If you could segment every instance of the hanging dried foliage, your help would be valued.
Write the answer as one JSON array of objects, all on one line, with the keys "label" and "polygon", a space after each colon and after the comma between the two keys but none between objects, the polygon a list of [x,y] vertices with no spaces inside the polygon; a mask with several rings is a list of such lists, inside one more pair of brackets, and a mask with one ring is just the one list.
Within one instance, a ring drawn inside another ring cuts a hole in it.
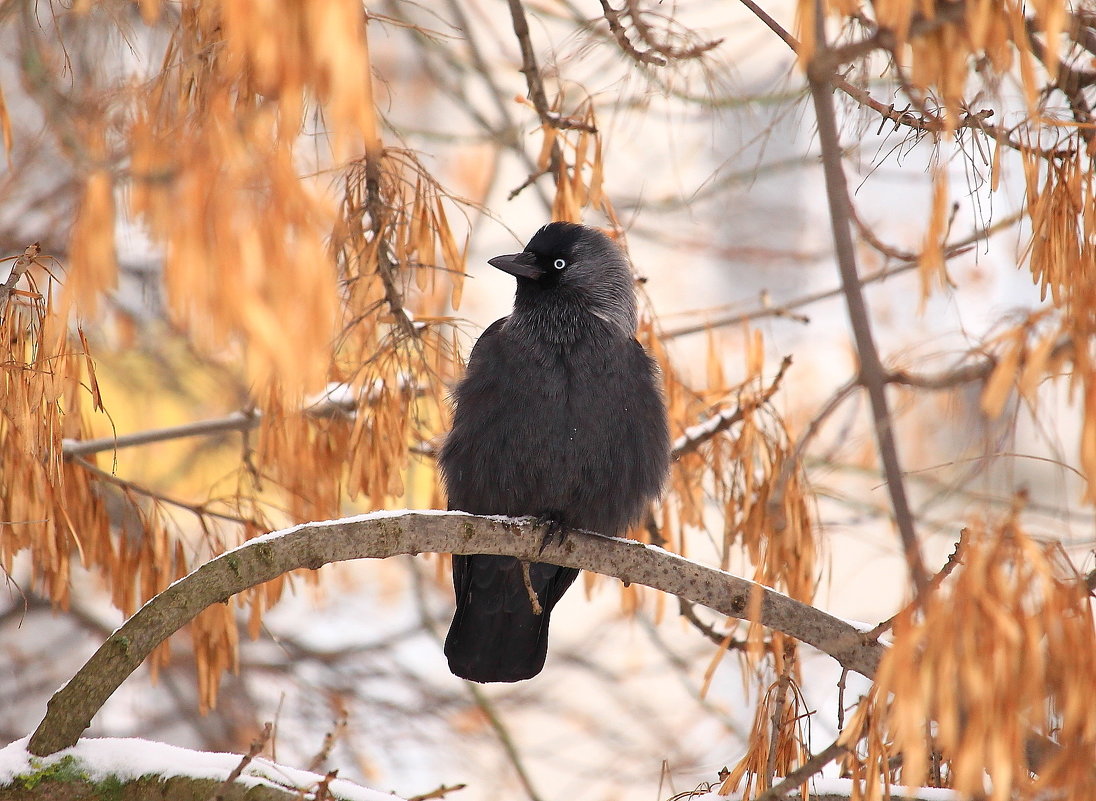
[{"label": "hanging dried foliage", "polygon": [[1024,532],[1016,512],[995,524],[980,521],[971,525],[961,566],[943,588],[897,618],[892,646],[882,661],[873,690],[863,701],[843,736],[850,746],[865,738],[865,751],[849,758],[849,768],[860,781],[855,798],[883,798],[889,784],[948,786],[972,797],[999,799],[1045,797],[1048,792],[1064,799],[1090,799],[1096,790],[1092,756],[1096,751],[1096,721],[1091,714],[1091,688],[1096,680],[1096,632],[1089,589],[1058,546],[1038,542]]},{"label": "hanging dried foliage", "polygon": [[[736,793],[745,801],[756,797],[775,784],[774,779],[788,775],[810,757],[809,744],[808,718],[805,701],[798,685],[794,646],[779,634],[773,639],[789,646],[788,650],[774,649],[774,667],[779,676],[765,690],[757,707],[748,737],[746,753],[727,775],[718,791],[721,796]],[[802,791],[806,797],[807,788],[803,786]]]},{"label": "hanging dried foliage", "polygon": [[[0,293],[0,474],[6,478],[0,484],[0,569],[9,574],[16,554],[28,550],[36,579],[47,597],[60,606],[67,606],[72,557],[77,555],[84,567],[100,568],[111,576],[113,551],[104,510],[87,473],[62,460],[62,439],[88,436],[85,414],[87,394],[82,386],[95,387],[94,364],[86,352],[83,337],[69,338],[64,317],[58,313],[53,281],[45,276],[36,243],[15,261],[14,281]],[[31,291],[16,289],[15,282],[28,275]]]},{"label": "hanging dried foliage", "polygon": [[686,527],[705,529],[711,522],[705,511],[717,510],[721,527],[719,565],[727,570],[737,547],[742,547],[754,570],[753,580],[778,589],[798,599],[809,602],[817,585],[816,548],[801,468],[795,463],[784,423],[768,401],[778,388],[784,369],[766,386],[763,382],[763,344],[759,331],[747,334],[746,380],[733,387],[724,378],[719,346],[710,339],[707,354],[707,386],[700,392],[686,385],[668,363],[664,346],[651,337],[646,340],[663,367],[671,421],[700,420],[697,424],[682,429],[674,447],[678,457],[672,469],[664,512],[664,538],[685,550]]},{"label": "hanging dried foliage", "polygon": [[[251,399],[233,494],[191,502],[163,495],[98,467],[94,454],[65,460],[60,442],[91,439],[83,411],[101,404],[85,340],[69,341],[51,293],[31,299],[4,292],[4,417],[0,424],[4,474],[22,477],[1,489],[0,565],[9,570],[16,553],[29,550],[41,586],[56,603],[65,604],[72,556],[100,571],[116,605],[127,614],[202,561],[284,521],[335,517],[351,497],[382,507],[403,496],[409,448],[430,441],[444,427],[445,391],[460,367],[449,314],[460,302],[467,242],[449,223],[464,203],[443,190],[409,151],[384,147],[374,102],[364,8],[354,1],[276,4],[247,0],[183,3],[174,16],[161,72],[139,89],[115,89],[114,101],[127,112],[107,117],[105,104],[89,104],[79,118],[88,168],[71,238],[66,293],[86,316],[115,281],[114,238],[116,192],[125,191],[130,209],[163,247],[168,313],[188,340],[240,374]],[[228,606],[192,625],[203,708],[214,705],[219,672],[236,664],[236,615]],[[303,177],[302,146],[310,112],[322,113],[330,148],[315,148],[311,166],[340,165],[319,177]],[[248,592],[237,601],[250,609],[249,630],[257,635],[263,611],[276,602],[287,582],[281,579]],[[35,27],[38,58],[62,60],[64,50]],[[322,180],[342,183],[343,203],[331,202]],[[102,167],[121,154],[128,160],[126,170]],[[150,6],[145,19],[154,25],[168,22]],[[68,21],[98,9],[90,3]]]}]

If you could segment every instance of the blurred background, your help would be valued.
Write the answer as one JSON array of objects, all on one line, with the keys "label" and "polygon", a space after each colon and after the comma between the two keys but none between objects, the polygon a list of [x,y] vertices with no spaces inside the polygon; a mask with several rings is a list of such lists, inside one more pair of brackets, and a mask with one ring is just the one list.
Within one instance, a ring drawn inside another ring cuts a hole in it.
[{"label": "blurred background", "polygon": [[[815,120],[796,55],[743,4],[698,2],[626,4],[624,50],[603,8],[592,2],[462,0],[368,3],[367,29],[350,0],[326,8],[244,2],[23,4],[0,3],[0,69],[7,162],[0,170],[0,252],[11,264],[34,241],[42,248],[5,319],[29,364],[54,353],[48,384],[5,395],[0,613],[0,744],[33,731],[50,696],[139,603],[210,556],[268,529],[381,508],[445,508],[430,454],[446,427],[447,393],[479,331],[510,310],[514,281],[485,260],[518,249],[549,218],[572,218],[613,231],[630,254],[644,301],[643,341],[663,363],[675,433],[760,396],[792,357],[767,402],[675,468],[655,540],[698,560],[767,582],[838,616],[875,625],[908,602],[907,569],[879,468],[866,395],[848,386],[859,365],[834,256]],[[807,747],[826,744],[868,685],[806,646],[791,669],[735,647],[747,630],[647,589],[589,576],[559,604],[546,671],[519,685],[472,686],[448,674],[440,643],[453,608],[447,557],[425,556],[331,566],[260,589],[200,621],[126,682],[92,723],[90,735],[140,736],[199,749],[245,751],[266,720],[275,723],[269,751],[276,759],[409,796],[466,783],[447,798],[664,798],[714,782],[744,755],[758,702],[781,673],[795,676]],[[912,101],[877,57],[852,64],[845,77],[891,110],[891,118],[837,93],[843,159],[857,223],[857,260],[885,367],[928,378],[1056,341],[1061,311],[1031,277],[1027,158],[970,126],[944,136],[892,120]],[[890,397],[906,484],[928,570],[939,570],[970,520],[998,521],[1023,504],[1026,529],[1090,570],[1094,526],[1079,449],[1086,417],[1084,391],[1055,376],[1053,359],[1045,374],[990,397],[988,368],[972,379],[893,387]],[[1002,126],[1030,119],[1022,84],[1007,71],[970,89],[968,113],[991,107]],[[544,123],[525,74],[517,5],[555,127]],[[764,510],[787,463],[783,503],[793,530],[774,533]],[[145,444],[74,449],[73,442],[153,432]],[[796,32],[794,3],[777,0],[764,8],[786,30]],[[951,246],[941,282],[922,256],[940,241]],[[793,537],[797,562],[765,542]],[[830,33],[854,39],[862,30],[854,20]]]}]

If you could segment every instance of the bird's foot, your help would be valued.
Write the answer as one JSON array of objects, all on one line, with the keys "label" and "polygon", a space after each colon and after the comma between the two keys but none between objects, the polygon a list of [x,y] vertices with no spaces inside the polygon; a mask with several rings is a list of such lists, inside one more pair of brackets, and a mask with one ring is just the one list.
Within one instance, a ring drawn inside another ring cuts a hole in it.
[{"label": "bird's foot", "polygon": [[537,525],[545,528],[540,548],[539,553],[543,553],[546,548],[551,544],[553,539],[557,541],[556,545],[562,545],[565,539],[567,533],[567,529],[559,515],[555,513],[546,513],[537,517]]}]

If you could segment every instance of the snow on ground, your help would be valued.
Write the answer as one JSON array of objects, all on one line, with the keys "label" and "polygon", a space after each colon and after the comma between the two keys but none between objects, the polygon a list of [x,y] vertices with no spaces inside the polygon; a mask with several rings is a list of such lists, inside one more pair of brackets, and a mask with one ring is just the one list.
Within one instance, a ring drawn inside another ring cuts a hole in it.
[{"label": "snow on ground", "polygon": [[[45,758],[35,757],[26,750],[28,736],[0,749],[0,788],[11,784],[16,776],[37,774],[68,757],[78,760],[73,767],[86,774],[91,781],[98,782],[113,777],[125,781],[152,774],[167,777],[183,777],[223,781],[237,768],[243,758],[239,754],[201,752],[137,738],[94,738],[80,740],[76,745]],[[247,764],[237,781],[245,786],[263,786],[307,793],[325,779],[322,775],[284,766],[256,756]],[[329,790],[337,798],[347,801],[399,801],[397,796],[362,787],[349,781],[334,779],[329,784]]]}]

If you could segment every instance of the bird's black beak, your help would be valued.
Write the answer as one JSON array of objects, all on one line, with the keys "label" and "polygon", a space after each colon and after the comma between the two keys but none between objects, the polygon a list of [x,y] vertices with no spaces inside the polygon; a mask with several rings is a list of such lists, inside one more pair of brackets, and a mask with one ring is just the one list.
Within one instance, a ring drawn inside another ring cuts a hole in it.
[{"label": "bird's black beak", "polygon": [[513,275],[536,280],[541,278],[546,272],[538,265],[536,255],[527,251],[515,254],[501,255],[488,260],[488,264]]}]

